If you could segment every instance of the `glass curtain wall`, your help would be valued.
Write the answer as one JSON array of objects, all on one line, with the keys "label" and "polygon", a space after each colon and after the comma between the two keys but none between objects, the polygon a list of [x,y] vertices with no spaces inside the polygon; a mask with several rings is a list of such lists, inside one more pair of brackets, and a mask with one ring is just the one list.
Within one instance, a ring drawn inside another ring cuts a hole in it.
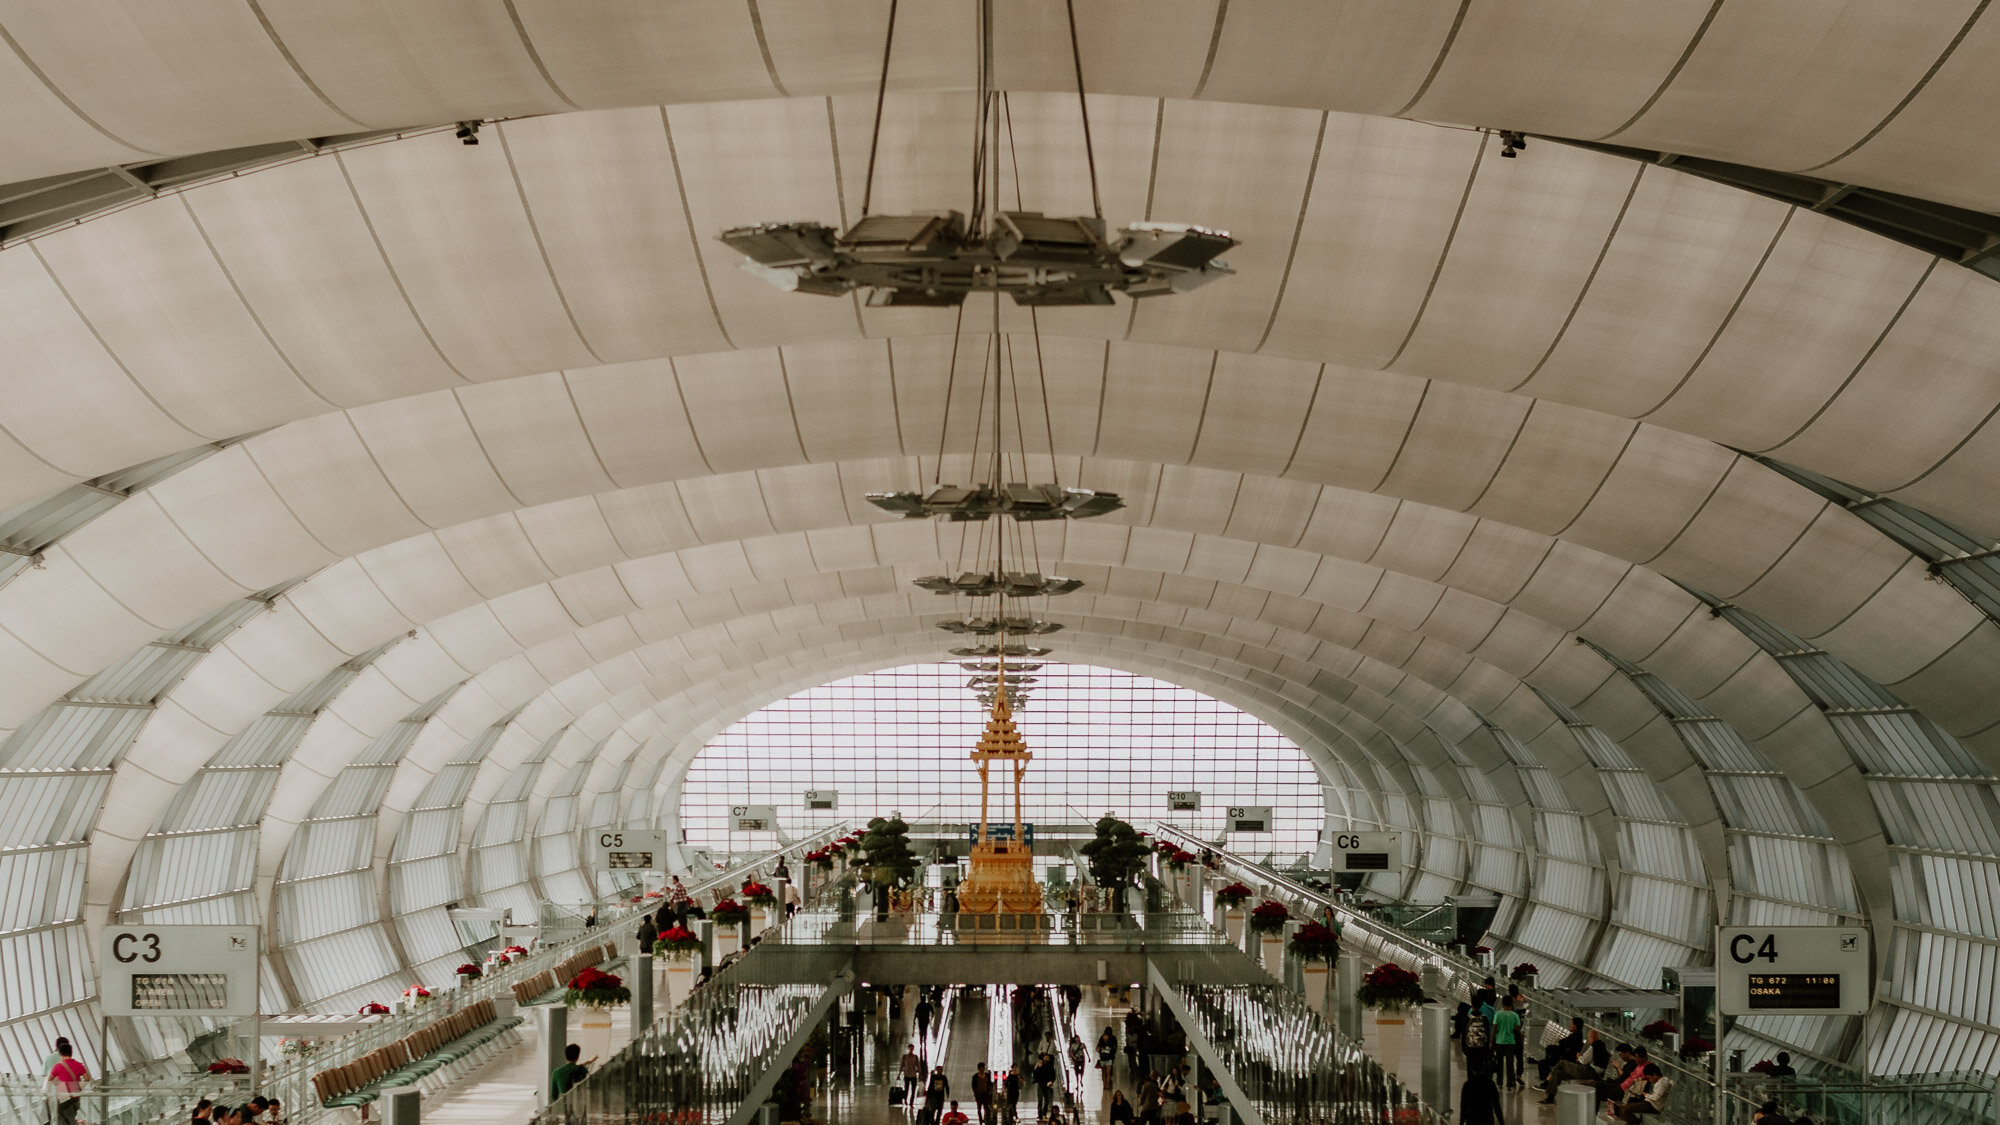
[{"label": "glass curtain wall", "polygon": [[[1015,720],[1035,757],[1025,791],[1026,816],[1036,823],[1087,824],[1109,811],[1135,821],[1166,819],[1209,838],[1221,832],[1231,805],[1272,806],[1273,832],[1232,835],[1231,848],[1284,861],[1312,853],[1326,815],[1320,777],[1299,747],[1260,720],[1218,700],[1164,681],[1094,666],[1046,664],[1032,674],[1039,681]],[[901,667],[836,681],[780,700],[723,731],[694,759],[684,782],[680,819],[690,845],[724,851],[770,847],[772,835],[731,832],[731,805],[772,805],[787,833],[802,834],[842,818],[859,822],[894,811],[913,821],[973,822],[978,814],[979,786],[969,755],[987,716],[965,685],[970,674],[952,663]],[[1169,812],[1166,794],[1177,789],[1201,792],[1200,812]],[[837,811],[807,811],[803,795],[809,790],[837,790]]]}]

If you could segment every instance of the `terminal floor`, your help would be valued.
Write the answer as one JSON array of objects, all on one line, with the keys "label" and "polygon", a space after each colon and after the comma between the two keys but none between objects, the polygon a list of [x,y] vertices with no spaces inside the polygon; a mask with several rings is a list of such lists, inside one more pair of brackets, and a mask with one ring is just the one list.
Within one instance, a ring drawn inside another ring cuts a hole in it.
[{"label": "terminal floor", "polygon": [[[434,1125],[526,1125],[537,1111],[537,1090],[544,1052],[534,1020],[522,1024],[522,1042],[499,1053],[480,1069],[425,1104],[423,1118]],[[878,1020],[862,1031],[847,1062],[816,1105],[822,1125],[911,1125],[915,1110],[889,1106],[889,1090],[898,1084],[895,1068],[905,1045],[916,1041],[912,996],[894,1025]],[[941,1059],[954,1094],[962,1099],[964,1111],[973,1116],[968,1080],[980,1060],[1000,1074],[1012,1061],[1011,1019],[1002,1007],[997,1021],[982,990],[968,989],[955,993],[944,1023],[933,1026],[921,1051],[930,1065]],[[1078,1034],[1091,1045],[1107,1022],[1117,1027],[1122,1042],[1124,1005],[1107,1001],[1104,989],[1087,989],[1076,1022]],[[1503,1090],[1506,1119],[1511,1125],[1554,1125],[1554,1107],[1539,1104],[1540,1090]],[[1108,1092],[1092,1069],[1079,1092],[1075,1125],[1107,1125]],[[1417,1022],[1407,1023],[1396,1069],[1411,1086],[1420,1082],[1421,1041]],[[1133,1076],[1121,1052],[1114,1073],[1115,1085],[1130,1098],[1135,1094]],[[1020,1107],[1020,1121],[1034,1122],[1034,1086],[1027,1082]],[[1371,1055],[1384,1056],[1375,1026],[1370,1021],[1364,1033]],[[622,1048],[629,1037],[623,1024],[614,1025],[608,1053]],[[1455,1093],[1463,1072],[1455,1072],[1452,1087]]]}]

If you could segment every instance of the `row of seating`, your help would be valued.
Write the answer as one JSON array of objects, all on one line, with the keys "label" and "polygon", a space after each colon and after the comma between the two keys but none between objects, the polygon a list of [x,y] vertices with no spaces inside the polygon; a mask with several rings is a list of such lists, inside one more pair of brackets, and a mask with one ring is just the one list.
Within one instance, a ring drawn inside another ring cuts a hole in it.
[{"label": "row of seating", "polygon": [[513,984],[512,989],[517,1003],[523,1006],[540,1003],[548,1003],[560,999],[569,981],[585,968],[611,961],[616,955],[616,944],[608,942],[602,945],[587,947],[559,963],[554,968],[535,974]]},{"label": "row of seating", "polygon": [[348,1063],[313,1075],[313,1090],[326,1108],[363,1106],[375,1100],[383,1089],[418,1082],[474,1054],[523,1022],[518,1016],[497,1018],[494,1003],[489,1000],[476,1003]]}]

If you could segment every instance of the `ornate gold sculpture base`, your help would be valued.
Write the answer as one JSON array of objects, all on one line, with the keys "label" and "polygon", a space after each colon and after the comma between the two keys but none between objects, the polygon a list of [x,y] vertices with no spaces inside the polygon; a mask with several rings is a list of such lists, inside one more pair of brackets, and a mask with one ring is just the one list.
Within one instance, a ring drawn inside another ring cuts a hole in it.
[{"label": "ornate gold sculpture base", "polygon": [[1042,890],[1034,878],[1032,847],[1010,842],[991,842],[972,846],[967,879],[956,889],[960,912],[976,914],[1017,914],[1040,913],[1042,909]]}]

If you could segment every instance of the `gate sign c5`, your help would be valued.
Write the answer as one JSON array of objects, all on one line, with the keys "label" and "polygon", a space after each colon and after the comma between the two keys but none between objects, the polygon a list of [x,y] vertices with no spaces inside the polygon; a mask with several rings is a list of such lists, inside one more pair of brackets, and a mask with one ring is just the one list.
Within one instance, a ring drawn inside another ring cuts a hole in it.
[{"label": "gate sign c5", "polygon": [[249,1016],[258,1013],[259,928],[255,926],[158,925],[107,927],[103,934],[100,991],[104,1014],[116,1016]]},{"label": "gate sign c5", "polygon": [[1719,928],[1715,948],[1718,1008],[1727,1015],[1865,1014],[1871,1001],[1869,932],[1864,928],[1849,926],[1799,927],[1737,927]]}]

